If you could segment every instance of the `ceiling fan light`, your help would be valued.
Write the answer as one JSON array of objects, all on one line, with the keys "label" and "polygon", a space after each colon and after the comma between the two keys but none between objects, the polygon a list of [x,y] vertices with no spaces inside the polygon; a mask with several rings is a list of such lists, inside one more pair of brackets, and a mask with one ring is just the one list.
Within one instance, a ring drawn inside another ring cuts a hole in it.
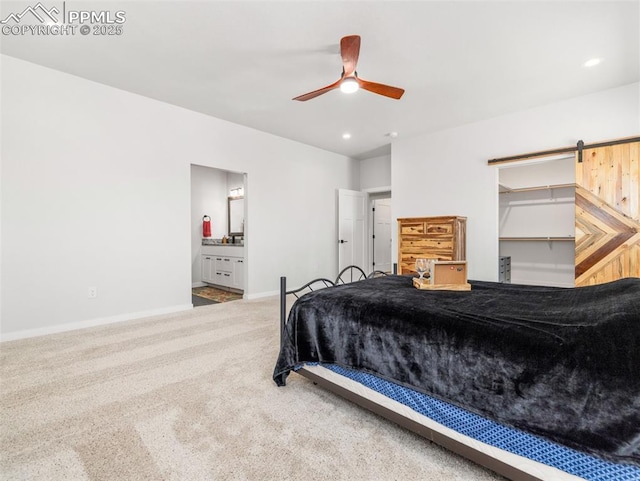
[{"label": "ceiling fan light", "polygon": [[340,88],[343,93],[351,93],[355,92],[359,89],[359,85],[357,81],[354,77],[348,77],[344,79],[343,79],[340,85]]}]

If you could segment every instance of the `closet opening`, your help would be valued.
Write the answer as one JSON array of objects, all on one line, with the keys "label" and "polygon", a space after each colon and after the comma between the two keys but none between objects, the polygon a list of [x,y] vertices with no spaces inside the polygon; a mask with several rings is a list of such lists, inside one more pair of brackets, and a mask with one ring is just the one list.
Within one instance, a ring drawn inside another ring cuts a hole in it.
[{"label": "closet opening", "polygon": [[521,284],[574,287],[575,237],[575,154],[502,165],[499,169],[499,277],[500,281]]}]

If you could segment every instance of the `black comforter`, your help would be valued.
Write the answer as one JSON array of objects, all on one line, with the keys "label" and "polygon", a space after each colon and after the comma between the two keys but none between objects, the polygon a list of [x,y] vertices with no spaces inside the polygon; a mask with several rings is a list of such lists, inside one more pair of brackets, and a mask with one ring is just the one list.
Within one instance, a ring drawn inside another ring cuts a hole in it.
[{"label": "black comforter", "polygon": [[291,369],[305,362],[333,363],[349,368],[362,370],[452,403],[500,422],[604,458],[640,465],[640,279],[625,279],[602,285],[570,289],[526,286],[472,281],[472,291],[427,291],[414,289],[411,277],[389,276],[325,289],[302,296],[292,307],[273,377],[277,385],[283,385]]}]

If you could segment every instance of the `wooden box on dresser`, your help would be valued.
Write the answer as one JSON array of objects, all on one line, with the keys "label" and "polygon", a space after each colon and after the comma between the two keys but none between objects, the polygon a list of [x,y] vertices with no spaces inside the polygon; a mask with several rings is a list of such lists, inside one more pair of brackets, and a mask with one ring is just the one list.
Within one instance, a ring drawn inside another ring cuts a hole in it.
[{"label": "wooden box on dresser", "polygon": [[466,261],[466,217],[454,216],[440,216],[438,217],[424,217],[398,218],[398,274],[410,274],[415,273],[415,259],[420,258],[428,258],[446,261]]}]

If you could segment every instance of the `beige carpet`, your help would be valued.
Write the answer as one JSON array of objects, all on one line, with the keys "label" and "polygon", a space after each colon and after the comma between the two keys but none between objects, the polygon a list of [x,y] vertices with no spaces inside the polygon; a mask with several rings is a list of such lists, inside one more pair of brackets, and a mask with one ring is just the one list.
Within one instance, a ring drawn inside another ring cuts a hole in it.
[{"label": "beige carpet", "polygon": [[186,313],[169,315],[1,344],[0,378],[1,480],[129,480],[461,480],[493,480],[501,478],[313,385],[293,373],[286,388],[277,388],[271,379],[278,343],[278,303],[276,298],[249,301],[245,300],[202,307]]}]

